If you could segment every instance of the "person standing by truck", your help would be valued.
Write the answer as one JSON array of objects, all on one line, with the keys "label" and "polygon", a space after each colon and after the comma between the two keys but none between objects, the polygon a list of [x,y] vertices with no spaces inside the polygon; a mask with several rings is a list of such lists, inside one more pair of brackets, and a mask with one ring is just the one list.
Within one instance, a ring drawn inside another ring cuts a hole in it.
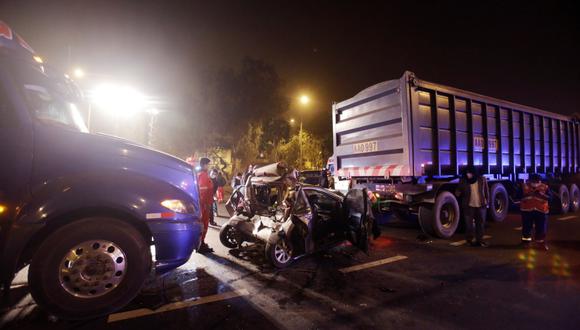
[{"label": "person standing by truck", "polygon": [[212,181],[208,173],[210,159],[204,157],[200,159],[200,170],[198,174],[198,182],[200,194],[200,204],[202,211],[202,219],[204,227],[201,240],[201,244],[198,252],[203,253],[209,253],[213,252],[213,249],[209,247],[205,241],[205,239],[209,225],[211,213],[212,212],[213,196],[214,193]]},{"label": "person standing by truck", "polygon": [[483,241],[485,220],[490,198],[489,186],[485,177],[480,175],[474,166],[468,166],[465,170],[463,175],[459,183],[456,195],[461,198],[461,210],[465,220],[466,236],[466,240],[471,246],[488,247],[487,243]]},{"label": "person standing by truck", "polygon": [[524,247],[528,247],[532,241],[532,230],[535,230],[535,241],[541,249],[548,250],[548,247],[545,241],[547,228],[547,216],[549,212],[550,190],[546,184],[542,183],[540,175],[536,174],[531,174],[528,183],[524,183],[522,188],[523,192],[523,197],[520,204],[520,209],[522,217],[522,237],[521,242]]}]

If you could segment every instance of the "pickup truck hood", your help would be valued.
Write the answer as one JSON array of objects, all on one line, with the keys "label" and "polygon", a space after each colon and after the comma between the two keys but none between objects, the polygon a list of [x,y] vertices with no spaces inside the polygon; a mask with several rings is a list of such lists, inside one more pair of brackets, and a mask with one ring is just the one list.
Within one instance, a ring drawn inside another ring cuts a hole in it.
[{"label": "pickup truck hood", "polygon": [[171,155],[164,153],[125,139],[113,136],[102,134],[85,134],[87,137],[87,145],[93,145],[104,153],[113,157],[125,157],[133,161],[146,163],[150,163],[182,171],[191,172],[191,165],[180,159]]},{"label": "pickup truck hood", "polygon": [[172,156],[123,139],[102,134],[91,134],[43,125],[37,125],[35,132],[35,163],[41,167],[35,167],[36,179],[43,180],[76,173],[96,173],[104,171],[115,171],[119,170],[135,172],[150,176],[160,177],[176,175],[179,173],[192,177],[193,169],[188,163]]}]

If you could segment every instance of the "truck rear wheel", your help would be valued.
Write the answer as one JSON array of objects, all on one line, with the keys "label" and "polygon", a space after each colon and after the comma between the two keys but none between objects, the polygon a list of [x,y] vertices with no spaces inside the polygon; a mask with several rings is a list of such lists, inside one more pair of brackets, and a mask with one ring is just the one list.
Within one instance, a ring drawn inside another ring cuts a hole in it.
[{"label": "truck rear wheel", "polygon": [[580,208],[580,190],[576,184],[571,184],[569,188],[570,202],[570,211],[573,212],[577,212]]},{"label": "truck rear wheel", "polygon": [[419,222],[424,232],[430,235],[447,239],[453,236],[460,222],[460,211],[458,203],[454,195],[450,192],[444,191],[437,196],[435,203],[431,206],[421,206],[419,209]]},{"label": "truck rear wheel", "polygon": [[490,200],[489,217],[492,221],[497,222],[501,222],[507,217],[509,206],[509,200],[507,191],[503,184],[499,183],[496,183],[491,186],[490,191]]},{"label": "truck rear wheel", "polygon": [[570,208],[570,193],[567,187],[563,184],[559,184],[558,186],[557,184],[557,198],[555,201],[556,205],[555,206],[556,211],[561,214],[564,214],[568,212]]},{"label": "truck rear wheel", "polygon": [[59,229],[46,238],[33,257],[28,275],[31,293],[36,302],[50,313],[62,319],[84,319],[97,317],[109,314],[123,307],[137,295],[150,271],[151,263],[150,249],[142,234],[130,225],[120,220],[102,217],[94,217],[76,221]]}]

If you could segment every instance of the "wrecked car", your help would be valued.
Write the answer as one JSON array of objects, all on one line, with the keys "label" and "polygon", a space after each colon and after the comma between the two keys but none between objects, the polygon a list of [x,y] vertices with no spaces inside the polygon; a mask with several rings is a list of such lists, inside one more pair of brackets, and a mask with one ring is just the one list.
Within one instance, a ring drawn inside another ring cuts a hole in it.
[{"label": "wrecked car", "polygon": [[284,268],[300,257],[329,248],[347,240],[367,254],[369,247],[369,240],[373,219],[366,189],[351,189],[345,196],[337,192],[322,188],[299,183],[294,172],[281,163],[276,163],[255,170],[244,186],[235,190],[227,203],[227,208],[233,215],[222,227],[220,233],[220,242],[228,248],[238,248],[245,242],[258,242],[265,243],[265,256],[275,267]]}]

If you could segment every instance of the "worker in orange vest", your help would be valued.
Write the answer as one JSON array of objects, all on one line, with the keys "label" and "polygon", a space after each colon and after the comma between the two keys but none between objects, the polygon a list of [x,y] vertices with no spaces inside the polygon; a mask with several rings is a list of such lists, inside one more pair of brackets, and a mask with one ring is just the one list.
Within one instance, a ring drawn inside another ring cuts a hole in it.
[{"label": "worker in orange vest", "polygon": [[200,253],[209,253],[213,252],[213,249],[209,247],[205,241],[206,234],[209,226],[210,216],[210,212],[212,212],[213,196],[213,184],[211,179],[209,176],[208,171],[210,159],[206,158],[201,158],[199,164],[201,169],[198,173],[198,183],[200,195],[200,204],[202,212],[202,220],[204,226],[202,236],[202,242],[200,247],[198,251]]},{"label": "worker in orange vest", "polygon": [[531,174],[528,183],[523,183],[523,198],[520,203],[520,208],[522,216],[522,245],[528,247],[532,241],[532,230],[535,229],[535,241],[538,245],[538,247],[547,251],[548,247],[545,241],[547,228],[547,217],[549,212],[550,190],[548,186],[541,182],[541,177],[537,174]]}]

